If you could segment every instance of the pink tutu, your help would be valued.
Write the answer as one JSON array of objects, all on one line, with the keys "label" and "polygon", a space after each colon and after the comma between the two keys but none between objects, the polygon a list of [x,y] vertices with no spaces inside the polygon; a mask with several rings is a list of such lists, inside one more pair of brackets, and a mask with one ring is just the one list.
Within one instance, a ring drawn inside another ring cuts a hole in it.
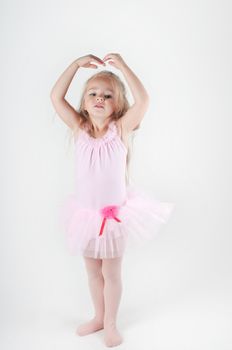
[{"label": "pink tutu", "polygon": [[65,200],[61,206],[59,214],[60,222],[65,231],[66,235],[68,249],[71,255],[75,255],[81,253],[83,256],[95,258],[113,258],[122,256],[126,247],[154,238],[159,231],[161,226],[167,222],[174,208],[174,203],[166,202],[161,202],[151,197],[143,191],[137,189],[131,186],[127,186],[127,196],[124,202],[119,206],[112,203],[98,210],[90,208],[85,208],[78,203],[78,199],[74,194],[67,196]]}]

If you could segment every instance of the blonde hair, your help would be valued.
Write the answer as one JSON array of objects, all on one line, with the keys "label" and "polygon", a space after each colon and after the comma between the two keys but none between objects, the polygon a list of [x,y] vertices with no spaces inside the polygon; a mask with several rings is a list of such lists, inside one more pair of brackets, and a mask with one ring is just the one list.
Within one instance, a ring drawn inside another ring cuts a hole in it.
[{"label": "blonde hair", "polygon": [[[80,101],[79,106],[76,110],[79,115],[79,127],[86,130],[90,136],[94,137],[94,128],[91,120],[88,113],[84,108],[84,99],[89,83],[96,79],[103,79],[109,81],[115,93],[115,104],[116,108],[112,114],[109,118],[109,122],[119,120],[126,113],[130,106],[126,96],[126,91],[125,86],[122,80],[117,75],[110,71],[104,70],[95,74],[90,77],[86,82],[83,89]],[[140,125],[139,123],[133,130],[132,136],[132,140],[129,140],[129,145],[126,162],[126,183],[129,184],[129,164],[130,162],[133,143],[132,143],[134,135],[135,130],[139,129]],[[75,136],[77,129],[73,129],[75,130],[71,130],[73,134],[73,138]]]}]

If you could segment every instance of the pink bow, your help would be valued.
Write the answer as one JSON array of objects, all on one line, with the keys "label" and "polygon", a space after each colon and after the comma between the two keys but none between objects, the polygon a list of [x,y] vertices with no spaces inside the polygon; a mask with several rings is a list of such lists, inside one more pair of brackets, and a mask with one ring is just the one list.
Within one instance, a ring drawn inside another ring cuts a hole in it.
[{"label": "pink bow", "polygon": [[114,219],[119,222],[122,222],[115,216],[117,216],[119,207],[117,206],[107,206],[103,208],[100,211],[104,218],[103,219],[100,231],[99,236],[102,235],[106,220],[107,219]]}]

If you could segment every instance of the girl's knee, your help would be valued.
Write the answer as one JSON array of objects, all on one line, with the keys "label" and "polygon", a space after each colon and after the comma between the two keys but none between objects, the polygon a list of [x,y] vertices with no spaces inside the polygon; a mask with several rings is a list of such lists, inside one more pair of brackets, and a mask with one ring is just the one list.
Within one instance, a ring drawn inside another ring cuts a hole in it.
[{"label": "girl's knee", "polygon": [[105,280],[109,280],[113,282],[116,282],[121,280],[121,260],[120,258],[116,258],[114,259],[103,259],[102,266],[102,273]]},{"label": "girl's knee", "polygon": [[92,279],[93,278],[102,278],[102,260],[100,259],[96,259],[92,258],[84,257],[86,267],[88,275],[88,277]]}]

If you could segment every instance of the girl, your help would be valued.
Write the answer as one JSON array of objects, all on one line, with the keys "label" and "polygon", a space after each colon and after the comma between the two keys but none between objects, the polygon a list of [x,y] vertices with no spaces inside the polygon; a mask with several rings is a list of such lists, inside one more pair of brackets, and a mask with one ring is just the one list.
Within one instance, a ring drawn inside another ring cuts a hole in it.
[{"label": "girl", "polygon": [[[68,195],[62,206],[60,214],[61,222],[67,234],[67,242],[71,255],[80,252],[83,256],[88,276],[88,281],[96,315],[89,322],[79,326],[77,330],[77,335],[86,335],[104,328],[104,338],[106,346],[110,347],[119,345],[123,339],[117,328],[116,319],[122,291],[121,272],[122,257],[126,246],[137,239],[152,238],[159,230],[160,226],[168,220],[175,204],[157,201],[141,191],[130,186],[126,172],[129,158],[129,141],[133,131],[138,128],[148,107],[149,97],[143,85],[119,54],[111,53],[101,59],[93,55],[86,55],[75,60],[62,74],[52,89],[50,98],[57,113],[73,132],[75,147],[75,173],[76,177],[75,194]],[[64,99],[69,86],[76,72],[81,68],[98,68],[98,65],[104,66],[108,63],[121,71],[131,90],[135,102],[130,107],[128,103],[124,84],[118,76],[110,71],[104,70],[90,77],[85,84],[78,112]]]}]

